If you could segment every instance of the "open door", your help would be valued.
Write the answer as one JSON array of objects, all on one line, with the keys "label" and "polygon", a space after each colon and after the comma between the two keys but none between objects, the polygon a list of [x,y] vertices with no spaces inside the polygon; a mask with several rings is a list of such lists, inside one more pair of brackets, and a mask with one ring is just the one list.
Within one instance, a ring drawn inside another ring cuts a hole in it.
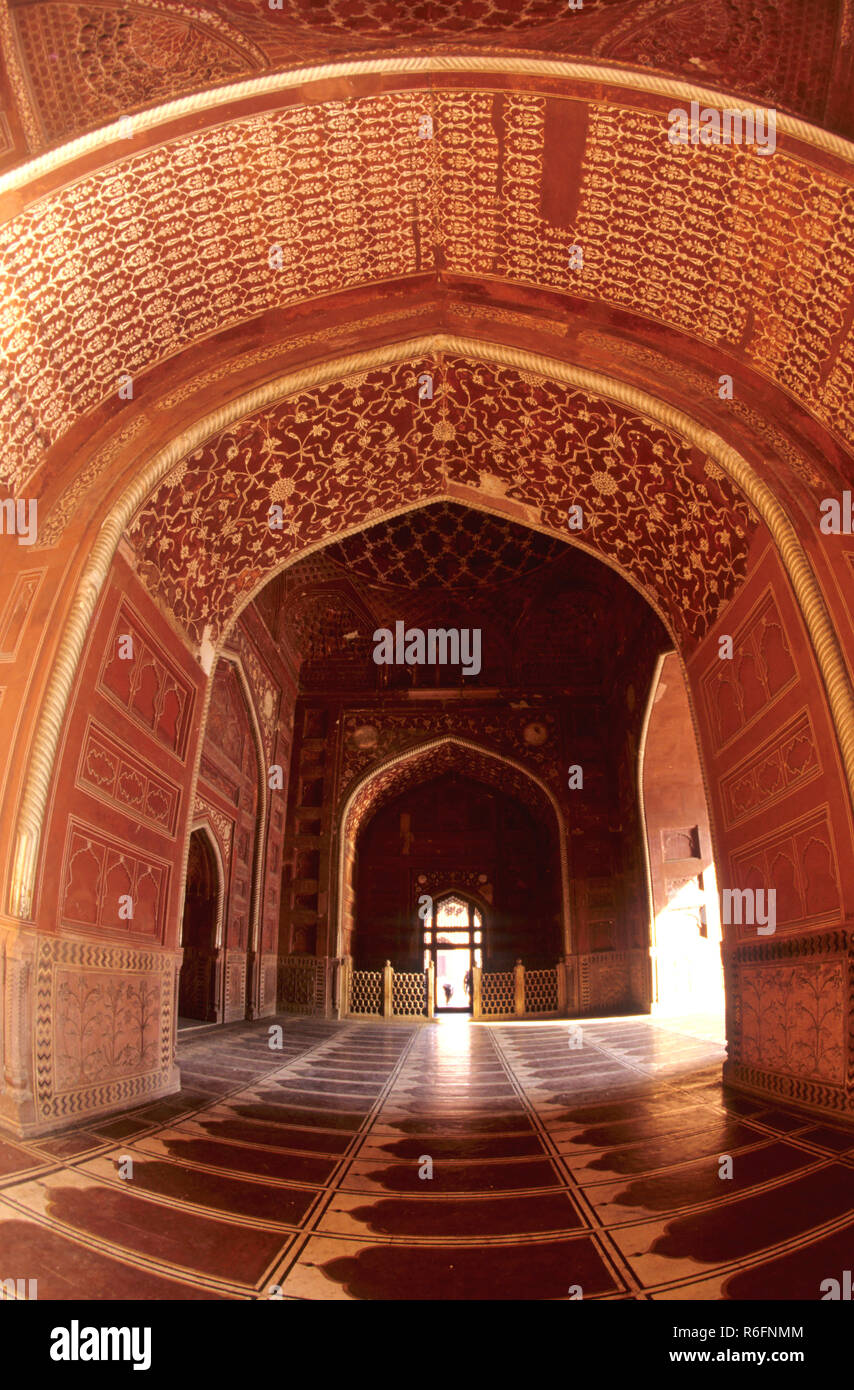
[{"label": "open door", "polygon": [[451,894],[435,900],[424,924],[424,965],[426,970],[432,958],[434,964],[435,988],[434,1006],[436,1013],[472,1013],[472,965],[482,966],[483,922],[481,912],[475,904],[459,895]]}]

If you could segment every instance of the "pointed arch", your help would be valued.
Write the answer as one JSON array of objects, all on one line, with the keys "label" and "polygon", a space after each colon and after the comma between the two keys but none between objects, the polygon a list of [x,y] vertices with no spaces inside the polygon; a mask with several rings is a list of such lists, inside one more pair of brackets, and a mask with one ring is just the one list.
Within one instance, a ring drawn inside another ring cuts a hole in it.
[{"label": "pointed arch", "polygon": [[[387,757],[358,777],[352,785],[336,818],[336,854],[335,955],[343,956],[343,939],[347,854],[347,847],[353,843],[368,812],[376,809],[377,801],[371,799],[371,792],[380,793],[384,801],[401,788],[416,764],[438,749],[447,751],[449,767],[463,768],[475,780],[491,785],[500,785],[500,768],[511,768],[537,790],[532,795],[552,818],[556,832],[561,873],[561,921],[563,953],[568,956],[572,950],[572,933],[569,868],[565,817],[556,796],[545,782],[521,762],[470,740],[453,735],[443,735],[419,743],[403,751]],[[433,766],[427,776],[436,774]]]},{"label": "pointed arch", "polygon": [[224,914],[226,871],[218,838],[208,816],[202,812],[193,817],[189,828],[184,865],[184,880],[182,886],[182,906],[181,929],[178,945],[183,948],[184,923],[183,912],[186,894],[187,859],[193,834],[202,835],[213,855],[217,876],[214,944],[215,948],[220,949],[223,943]]},{"label": "pointed arch", "polygon": [[[566,386],[575,386],[638,411],[648,420],[675,432],[718,464],[746,497],[765,524],[776,547],[817,664],[840,754],[849,801],[854,802],[854,691],[837,631],[804,546],[787,511],[745,458],[717,434],[665,402],[621,380],[550,357],[504,344],[439,332],[334,359],[272,380],[195,422],[158,451],[113,504],[100,529],[78,582],[54,658],[34,735],[18,808],[8,897],[10,914],[25,921],[31,916],[47,800],[64,721],[93,614],[123,534],[138,508],[174,467],[188,453],[241,418],[304,389],[424,353],[453,352],[483,363],[522,368]],[[216,650],[209,642],[199,657],[207,669],[228,641],[227,627]],[[343,531],[300,549],[281,568],[349,532]],[[267,572],[234,610],[233,621],[273,574]],[[619,565],[596,553],[630,583],[638,585]],[[470,505],[472,488],[454,499]],[[363,521],[350,530],[365,529]]]}]

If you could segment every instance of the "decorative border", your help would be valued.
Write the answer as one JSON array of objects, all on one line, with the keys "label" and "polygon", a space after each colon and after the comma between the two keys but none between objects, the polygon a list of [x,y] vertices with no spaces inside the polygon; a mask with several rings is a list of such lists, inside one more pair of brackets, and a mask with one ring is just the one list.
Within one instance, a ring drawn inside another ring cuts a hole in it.
[{"label": "decorative border", "polygon": [[[27,920],[31,914],[39,848],[59,740],[91,619],[125,529],[142,502],[181,459],[237,421],[305,389],[415,357],[446,352],[479,362],[525,370],[573,388],[582,389],[633,409],[646,418],[677,433],[720,465],[753,505],[771,533],[793,589],[827,691],[830,713],[842,757],[850,798],[854,804],[854,690],[834,626],[806,552],[785,509],[743,456],[716,434],[672,406],[627,383],[546,356],[499,343],[442,333],[384,345],[315,365],[270,381],[198,420],[159,451],[127,487],[103,520],[78,584],[54,660],[33,741],[17,819],[9,898],[10,915]],[[231,625],[269,579],[269,574],[246,596]],[[292,557],[291,562],[323,546],[322,541]],[[220,651],[228,638],[228,630],[221,637]]]},{"label": "decorative border", "polygon": [[[193,683],[167,650],[132,601],[122,592],[113,614],[109,637],[96,678],[98,693],[126,719],[140,730],[153,746],[175,759],[185,768],[187,761],[187,748],[194,717],[197,691]],[[129,629],[136,628],[138,637],[164,669],[178,688],[186,693],[187,699],[177,731],[177,744],[173,747],[158,736],[156,725],[149,725],[131,704],[125,704],[105,680],[106,668],[113,663],[117,641]]]},{"label": "decorative border", "polygon": [[[135,825],[144,825],[163,838],[175,841],[181,806],[181,787],[165,776],[163,772],[135,749],[131,750],[120,744],[117,736],[90,714],[87,721],[80,747],[80,754],[75,775],[75,786],[86,795],[115,810]],[[86,778],[84,767],[90,747],[90,741],[93,736],[113,745],[116,756],[138,764],[142,775],[159,784],[173,794],[174,798],[168,824],[156,819],[106,791],[99,785]]]},{"label": "decorative border", "polygon": [[836,905],[822,913],[797,919],[789,925],[778,924],[779,939],[783,939],[785,934],[802,933],[816,926],[826,925],[826,919],[838,919],[841,912],[843,895],[839,870],[839,859],[830,804],[822,801],[799,816],[771,829],[754,835],[751,839],[732,846],[728,854],[731,883],[745,882],[741,870],[735,867],[737,861],[752,854],[773,851],[784,837],[789,836],[793,838],[819,828],[828,830],[828,844],[838,896]]},{"label": "decorative border", "polygon": [[[795,685],[802,682],[802,674],[794,652],[787,640],[786,645],[794,673],[751,717],[726,739],[715,746],[715,755],[718,759],[739,739],[759,721],[765,718]],[[741,620],[733,629],[734,644],[741,647],[745,636],[753,633],[770,607],[776,612],[781,629],[785,632],[784,622],[773,581],[770,577]],[[700,677],[701,689],[709,731],[715,736],[717,728],[711,698],[712,681],[721,669],[720,657],[713,657],[703,670]]]},{"label": "decorative border", "polygon": [[71,878],[72,842],[75,832],[90,840],[97,840],[119,854],[120,859],[132,858],[137,864],[144,863],[150,868],[158,867],[162,870],[160,897],[157,907],[156,935],[139,931],[129,926],[126,931],[132,948],[143,950],[163,946],[168,928],[168,908],[174,867],[172,858],[138,845],[131,836],[119,840],[107,827],[90,821],[79,814],[72,812],[67,817],[55,914],[56,931],[71,931],[84,938],[91,932],[98,938],[105,928],[96,923],[88,923],[66,914],[65,909]]},{"label": "decorative border", "polygon": [[[36,964],[34,1050],[34,1088],[39,1120],[62,1119],[126,1104],[137,1098],[160,1090],[167,1085],[173,1073],[172,1045],[173,1041],[174,982],[176,957],[173,953],[91,943],[63,937],[40,939]],[[52,989],[55,970],[59,965],[113,971],[135,970],[164,976],[159,1041],[160,1060],[157,1070],[111,1082],[84,1086],[57,1096],[53,1090],[53,1042]]]},{"label": "decorative border", "polygon": [[[164,126],[184,116],[227,107],[254,98],[305,87],[313,83],[341,82],[358,76],[459,73],[484,74],[510,74],[591,84],[591,99],[600,100],[603,86],[652,94],[687,103],[694,100],[719,110],[734,108],[765,112],[770,109],[763,104],[647,72],[555,59],[461,53],[400,56],[327,63],[273,73],[186,96],[139,113],[79,137],[11,171],[0,180],[0,196],[20,188],[109,145]],[[781,112],[775,114],[779,132],[850,162],[854,162],[854,143],[801,119]]]},{"label": "decorative border", "polygon": [[[782,726],[720,778],[720,794],[724,823],[728,829],[732,829],[757,816],[764,814],[766,810],[798,792],[824,773],[818,744],[809,708],[805,705]],[[773,792],[748,810],[729,815],[726,788],[729,784],[749,775],[754,766],[782,748],[784,741],[789,738],[796,738],[805,726],[815,757],[815,764],[812,770],[798,775],[796,779],[778,791]]]}]

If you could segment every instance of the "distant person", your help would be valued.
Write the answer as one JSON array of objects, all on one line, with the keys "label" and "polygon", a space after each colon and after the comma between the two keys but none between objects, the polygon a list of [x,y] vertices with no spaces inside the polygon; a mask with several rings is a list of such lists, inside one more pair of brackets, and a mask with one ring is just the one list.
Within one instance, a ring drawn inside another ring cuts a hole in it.
[{"label": "distant person", "polygon": [[449,1005],[453,994],[453,985],[446,983],[443,987],[446,1001],[446,1005]]},{"label": "distant person", "polygon": [[465,973],[464,980],[464,992],[471,998],[471,991],[472,977],[471,970],[469,970]]}]

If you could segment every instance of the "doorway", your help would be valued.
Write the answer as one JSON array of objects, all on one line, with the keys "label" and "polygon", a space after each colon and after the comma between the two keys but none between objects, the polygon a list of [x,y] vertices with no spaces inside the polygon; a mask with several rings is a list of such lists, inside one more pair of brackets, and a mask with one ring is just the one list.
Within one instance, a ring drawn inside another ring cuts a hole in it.
[{"label": "doorway", "polygon": [[676,1016],[694,1015],[723,1022],[724,1007],[720,913],[708,807],[686,684],[676,655],[672,652],[661,659],[651,687],[640,753],[640,799],[644,819],[651,913],[652,1012]]},{"label": "doorway", "polygon": [[472,901],[457,894],[450,894],[433,900],[423,926],[424,969],[428,968],[432,960],[434,967],[434,1009],[437,1014],[471,1014],[473,991],[472,968],[482,966],[483,936],[483,919],[479,908]]},{"label": "doorway", "polygon": [[206,833],[199,829],[193,831],[190,838],[182,935],[184,955],[179,980],[179,1022],[184,1019],[211,1022],[217,1020],[216,977],[217,956],[216,933],[220,888],[217,861]]}]

